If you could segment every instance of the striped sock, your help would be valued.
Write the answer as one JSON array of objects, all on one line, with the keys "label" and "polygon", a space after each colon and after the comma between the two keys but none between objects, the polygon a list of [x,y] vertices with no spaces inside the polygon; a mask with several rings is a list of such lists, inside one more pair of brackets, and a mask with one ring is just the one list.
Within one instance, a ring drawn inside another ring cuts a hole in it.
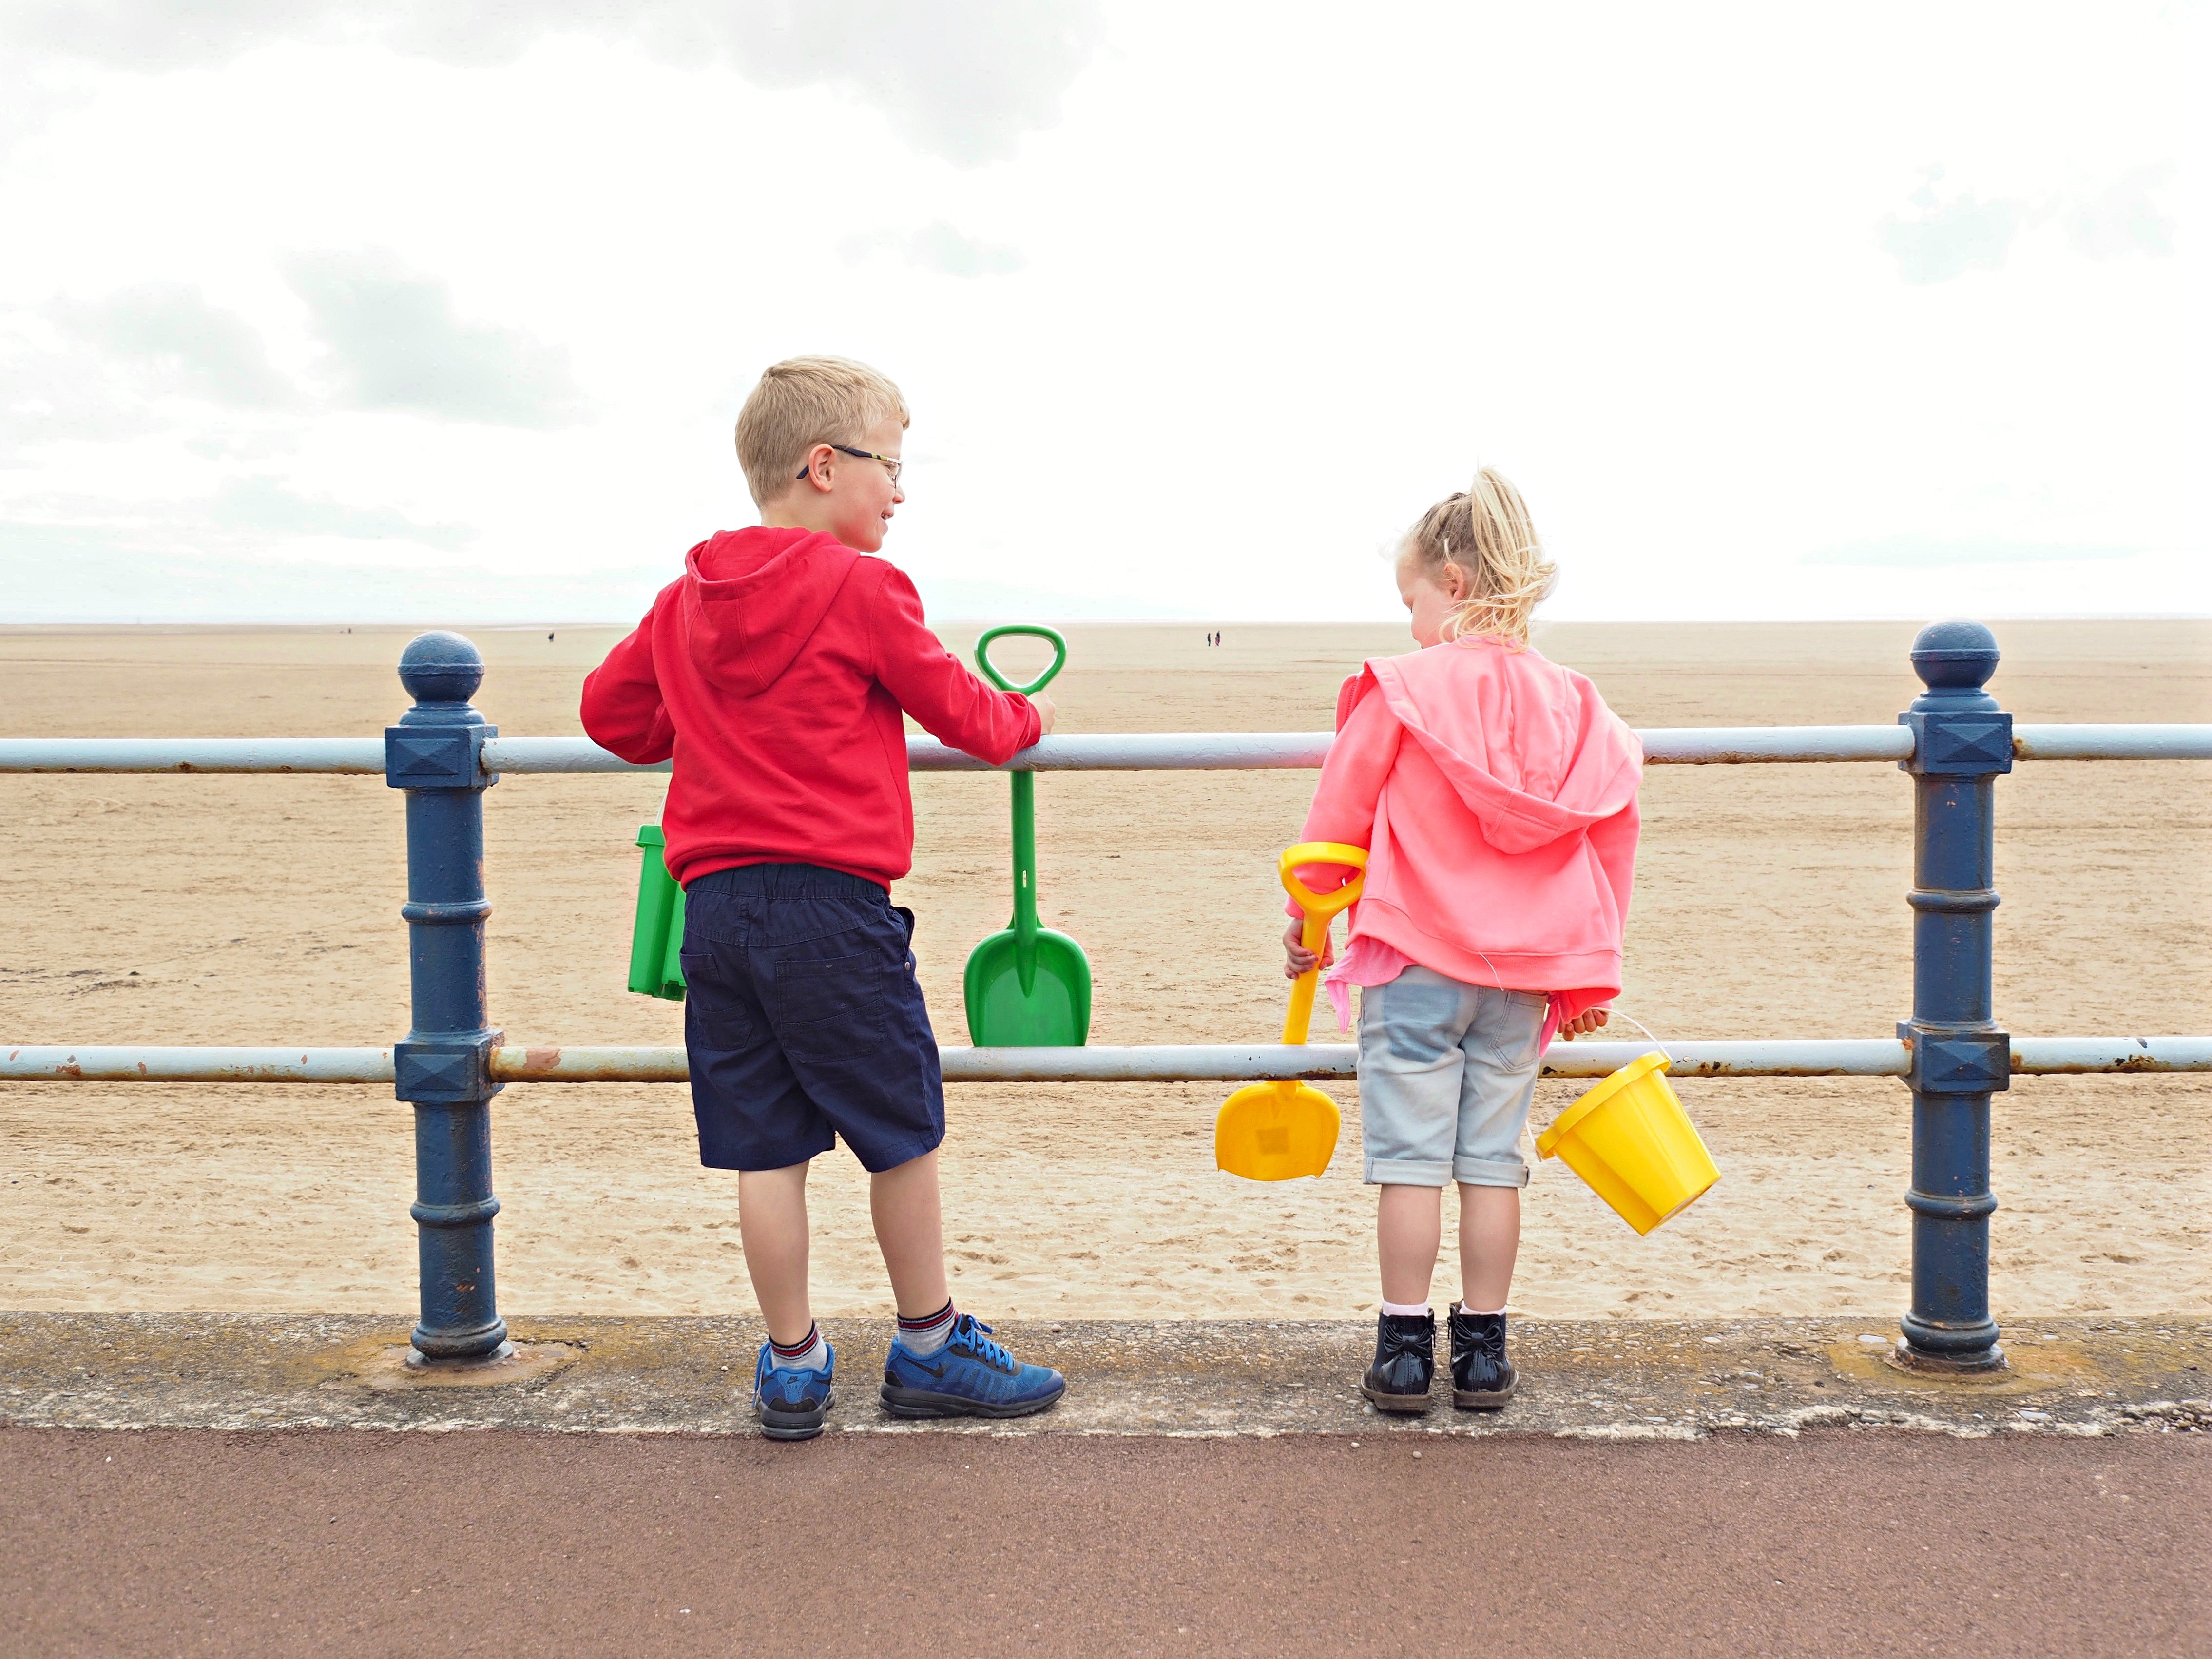
[{"label": "striped sock", "polygon": [[772,1364],[775,1367],[823,1370],[829,1363],[828,1346],[817,1325],[811,1322],[808,1334],[799,1344],[786,1346],[770,1340]]},{"label": "striped sock", "polygon": [[896,1321],[898,1341],[909,1352],[924,1357],[935,1353],[944,1347],[952,1329],[957,1316],[954,1304],[949,1300],[943,1308],[932,1315],[912,1320],[901,1315]]}]

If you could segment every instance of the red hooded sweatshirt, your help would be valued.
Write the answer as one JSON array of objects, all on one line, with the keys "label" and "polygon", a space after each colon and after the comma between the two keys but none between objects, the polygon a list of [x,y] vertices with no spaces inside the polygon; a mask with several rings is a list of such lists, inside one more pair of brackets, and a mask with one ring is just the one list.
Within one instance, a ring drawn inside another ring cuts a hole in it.
[{"label": "red hooded sweatshirt", "polygon": [[790,527],[720,532],[689,551],[684,575],[660,592],[647,617],[583,683],[581,721],[592,740],[634,764],[674,759],[663,819],[667,867],[682,884],[720,869],[761,862],[812,863],[889,885],[912,867],[913,821],[902,709],[944,743],[996,765],[1039,738],[1041,719],[1025,696],[994,690],[960,664],[926,626],[917,590],[896,566],[848,549],[830,535]]}]

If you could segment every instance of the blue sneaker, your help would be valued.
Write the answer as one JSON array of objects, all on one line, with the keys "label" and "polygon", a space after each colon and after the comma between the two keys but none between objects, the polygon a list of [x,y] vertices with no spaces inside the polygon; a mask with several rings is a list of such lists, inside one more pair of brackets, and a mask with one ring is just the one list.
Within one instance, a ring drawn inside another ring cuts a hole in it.
[{"label": "blue sneaker", "polygon": [[833,1385],[835,1352],[825,1341],[829,1362],[820,1370],[772,1365],[771,1344],[763,1343],[757,1368],[754,1401],[764,1437],[777,1440],[802,1440],[817,1437],[823,1431],[825,1414],[834,1402]]},{"label": "blue sneaker", "polygon": [[989,1339],[990,1328],[966,1314],[960,1314],[944,1347],[927,1356],[916,1355],[895,1339],[886,1356],[881,1399],[887,1412],[904,1419],[969,1416],[1003,1419],[1030,1414],[1053,1406],[1066,1390],[1065,1378],[1055,1370],[1018,1362],[1004,1347]]}]

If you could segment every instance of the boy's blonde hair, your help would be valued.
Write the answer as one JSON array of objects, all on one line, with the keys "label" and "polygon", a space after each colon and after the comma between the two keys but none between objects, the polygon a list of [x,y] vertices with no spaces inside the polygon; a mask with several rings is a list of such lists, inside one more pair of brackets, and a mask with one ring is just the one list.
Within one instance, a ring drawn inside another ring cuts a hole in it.
[{"label": "boy's blonde hair", "polygon": [[755,503],[763,509],[796,483],[809,451],[820,442],[858,446],[869,428],[895,416],[903,428],[910,424],[909,409],[897,386],[881,373],[856,361],[829,356],[806,356],[781,361],[765,370],[741,410],[735,428],[736,450]]},{"label": "boy's blonde hair", "polygon": [[1557,567],[1545,556],[1524,501],[1512,484],[1493,469],[1481,468],[1469,490],[1455,494],[1431,507],[1409,532],[1401,552],[1439,586],[1448,567],[1457,569],[1468,590],[1443,625],[1445,641],[1488,636],[1526,645],[1534,608],[1552,592],[1557,580]]}]

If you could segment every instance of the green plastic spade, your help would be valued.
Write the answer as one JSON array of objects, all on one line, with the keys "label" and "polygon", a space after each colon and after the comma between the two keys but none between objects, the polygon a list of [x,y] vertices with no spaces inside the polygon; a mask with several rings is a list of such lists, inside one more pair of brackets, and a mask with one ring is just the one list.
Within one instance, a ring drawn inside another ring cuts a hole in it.
[{"label": "green plastic spade", "polygon": [[679,963],[684,928],[684,892],[665,866],[664,832],[659,825],[641,825],[635,842],[642,850],[628,988],[632,992],[680,1001],[685,999],[686,987]]},{"label": "green plastic spade", "polygon": [[[1011,777],[1014,890],[1013,915],[1008,927],[981,940],[968,960],[963,985],[970,1042],[979,1047],[1083,1046],[1087,1039],[1092,992],[1091,969],[1075,939],[1038,925],[1036,887],[1035,773],[1018,770]],[[975,658],[982,674],[1000,689],[1030,694],[1041,690],[1058,673],[1066,659],[1066,641],[1055,630],[1043,626],[1016,624],[991,628],[978,639]],[[1051,665],[1029,685],[1012,685],[988,660],[988,647],[994,640],[1009,635],[1040,637],[1050,642],[1055,653]]]}]

